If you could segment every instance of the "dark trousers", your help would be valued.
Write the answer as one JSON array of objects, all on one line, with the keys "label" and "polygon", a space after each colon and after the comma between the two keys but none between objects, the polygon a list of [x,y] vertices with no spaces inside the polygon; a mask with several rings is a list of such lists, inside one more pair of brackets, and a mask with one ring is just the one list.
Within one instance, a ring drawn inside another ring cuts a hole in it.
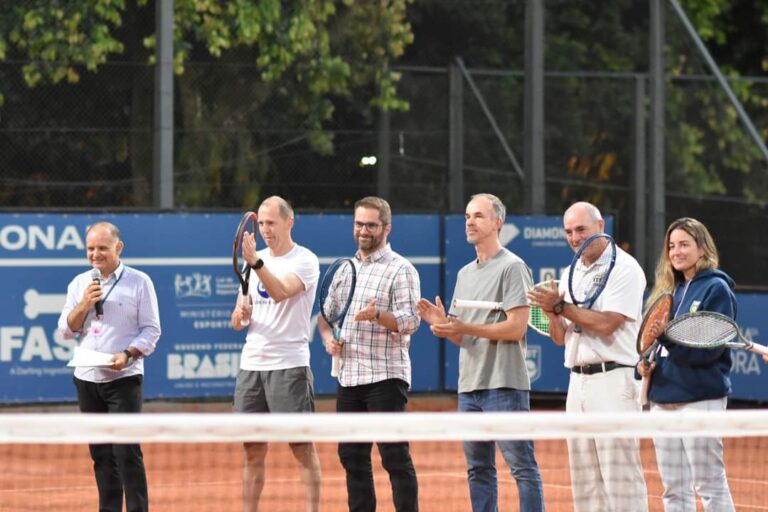
[{"label": "dark trousers", "polygon": [[[99,495],[99,512],[122,512],[123,493],[125,493],[126,508],[127,512],[148,512],[148,496],[145,469],[140,445],[120,444],[89,444]],[[137,413],[141,411],[143,395],[142,387],[143,376],[136,375],[105,383],[93,383],[74,378],[74,382],[77,389],[80,411],[86,413]]]},{"label": "dark trousers", "polygon": [[[390,379],[371,384],[349,387],[338,386],[336,412],[403,412],[407,401],[408,384],[400,379]],[[349,512],[372,512],[376,510],[376,500],[371,459],[372,443],[339,443],[338,450],[340,460],[346,472]],[[418,512],[418,487],[416,474],[409,451],[409,446],[407,442],[399,443],[377,443],[383,466],[389,474],[395,508],[397,512]]]}]

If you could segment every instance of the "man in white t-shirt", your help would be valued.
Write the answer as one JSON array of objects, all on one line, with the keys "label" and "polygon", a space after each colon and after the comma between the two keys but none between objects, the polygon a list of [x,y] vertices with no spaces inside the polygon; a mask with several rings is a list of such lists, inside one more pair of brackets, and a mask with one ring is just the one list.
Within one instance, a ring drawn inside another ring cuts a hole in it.
[{"label": "man in white t-shirt", "polygon": [[[557,345],[565,345],[565,366],[571,371],[565,411],[576,413],[628,411],[641,411],[638,400],[639,386],[634,377],[634,366],[637,360],[635,345],[642,313],[642,302],[646,281],[642,269],[632,256],[617,247],[616,262],[604,289],[590,309],[575,306],[567,292],[568,274],[561,276],[559,291],[543,287],[529,291],[531,303],[542,307],[550,320],[550,336]],[[569,458],[575,512],[647,512],[647,494],[637,438],[623,439],[580,439],[568,440]],[[575,253],[590,236],[604,232],[604,221],[598,209],[590,203],[578,202],[566,210],[563,220],[567,240]],[[578,283],[592,272],[609,255],[605,244],[596,251],[586,250],[574,273],[573,282]]]},{"label": "man in white t-shirt", "polygon": [[[243,256],[252,270],[249,292],[249,301],[238,300],[231,317],[231,325],[236,331],[248,327],[234,394],[234,410],[241,413],[296,412],[314,412],[313,376],[310,367],[311,312],[319,277],[319,261],[315,254],[292,241],[291,232],[294,222],[294,213],[288,202],[276,195],[263,200],[258,210],[259,231],[268,248],[256,251],[256,233],[245,233],[242,246]],[[243,477],[243,511],[254,512],[258,510],[259,500],[265,481],[266,443],[245,443],[245,465]],[[289,443],[292,453],[301,466],[301,480],[305,487],[307,511],[319,511],[321,470],[318,457],[313,443]]]}]

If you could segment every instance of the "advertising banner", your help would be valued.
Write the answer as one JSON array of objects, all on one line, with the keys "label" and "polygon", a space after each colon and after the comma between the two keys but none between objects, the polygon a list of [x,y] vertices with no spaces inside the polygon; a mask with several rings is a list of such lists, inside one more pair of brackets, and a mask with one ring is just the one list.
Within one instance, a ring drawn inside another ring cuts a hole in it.
[{"label": "advertising banner", "polygon": [[[72,356],[75,340],[64,340],[55,327],[65,299],[67,285],[75,275],[88,269],[85,248],[86,227],[102,219],[115,223],[121,230],[125,245],[122,261],[147,273],[155,285],[160,309],[162,333],[156,352],[145,362],[145,397],[150,398],[182,398],[232,395],[244,334],[230,329],[230,316],[238,289],[231,258],[234,233],[241,216],[237,214],[117,214],[113,215],[35,214],[0,214],[0,279],[4,284],[0,304],[0,400],[4,402],[70,401],[76,399],[71,369],[65,365]],[[408,257],[418,268],[424,293],[435,295],[439,285],[439,217],[427,215],[394,217],[391,239],[393,249]],[[293,239],[314,251],[321,260],[321,273],[333,259],[355,253],[351,215],[297,215]],[[423,328],[414,336],[411,354],[414,360],[413,385],[416,390],[433,391],[439,390],[439,343]],[[330,376],[330,358],[325,352],[317,332],[310,346],[316,393],[335,393],[336,383]]]},{"label": "advertising banner", "polygon": [[[64,340],[55,327],[72,277],[88,269],[85,252],[86,227],[102,219],[118,224],[125,244],[122,261],[147,273],[153,280],[158,297],[163,332],[156,351],[145,363],[145,395],[147,399],[225,397],[232,395],[245,333],[231,330],[229,320],[239,285],[232,268],[231,249],[240,214],[144,214],[97,215],[77,214],[0,214],[0,281],[4,286],[0,299],[0,401],[7,403],[60,402],[75,400],[72,370],[65,365],[71,359],[76,340]],[[439,294],[446,302],[452,298],[457,271],[476,257],[473,246],[466,242],[463,215],[394,215],[390,241],[393,249],[412,261],[420,274],[422,296],[432,299]],[[523,258],[532,269],[534,282],[558,277],[571,261],[572,252],[566,243],[560,217],[509,216],[501,232],[502,244]],[[413,392],[455,391],[458,378],[458,350],[453,344],[436,339],[424,323],[411,340]],[[294,241],[311,249],[320,259],[322,272],[335,258],[353,255],[352,213],[346,214],[297,214],[293,235]],[[528,334],[528,367],[534,391],[566,392],[569,374],[563,366],[563,349],[529,329]],[[768,400],[768,368],[756,354],[735,349],[732,377],[734,398]],[[739,309],[738,321],[746,337],[759,342],[768,330],[765,295],[738,293]],[[337,382],[330,375],[330,362],[315,328],[310,346],[316,394],[334,394]],[[312,326],[316,326],[317,310],[315,306]]]}]

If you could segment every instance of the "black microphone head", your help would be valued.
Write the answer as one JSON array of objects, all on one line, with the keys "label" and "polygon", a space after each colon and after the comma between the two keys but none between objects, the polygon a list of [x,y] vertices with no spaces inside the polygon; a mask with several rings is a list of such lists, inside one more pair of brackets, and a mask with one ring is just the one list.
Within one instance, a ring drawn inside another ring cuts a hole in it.
[{"label": "black microphone head", "polygon": [[[95,268],[91,270],[91,274],[92,280],[101,284],[101,272]],[[103,315],[103,303],[101,300],[95,303],[95,311],[98,317]]]}]

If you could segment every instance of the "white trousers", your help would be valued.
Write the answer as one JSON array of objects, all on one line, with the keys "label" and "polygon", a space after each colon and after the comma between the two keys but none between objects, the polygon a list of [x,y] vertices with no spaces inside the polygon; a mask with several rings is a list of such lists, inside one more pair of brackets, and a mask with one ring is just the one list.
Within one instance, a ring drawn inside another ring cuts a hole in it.
[{"label": "white trousers", "polygon": [[[639,440],[635,438],[618,439],[572,439],[568,441],[571,480],[575,512],[648,512],[647,492],[639,449]],[[590,375],[571,373],[565,411],[569,413],[641,411],[638,401],[639,382],[634,380],[634,368],[619,368],[612,371]]]},{"label": "white trousers", "polygon": [[[654,442],[658,466],[664,488],[663,499],[665,512],[696,512],[696,493],[700,496],[704,511],[709,512],[731,512],[735,510],[725,471],[722,440],[718,438],[656,438]],[[668,404],[651,403],[651,411],[722,411],[726,409],[727,398],[686,403]]]}]

